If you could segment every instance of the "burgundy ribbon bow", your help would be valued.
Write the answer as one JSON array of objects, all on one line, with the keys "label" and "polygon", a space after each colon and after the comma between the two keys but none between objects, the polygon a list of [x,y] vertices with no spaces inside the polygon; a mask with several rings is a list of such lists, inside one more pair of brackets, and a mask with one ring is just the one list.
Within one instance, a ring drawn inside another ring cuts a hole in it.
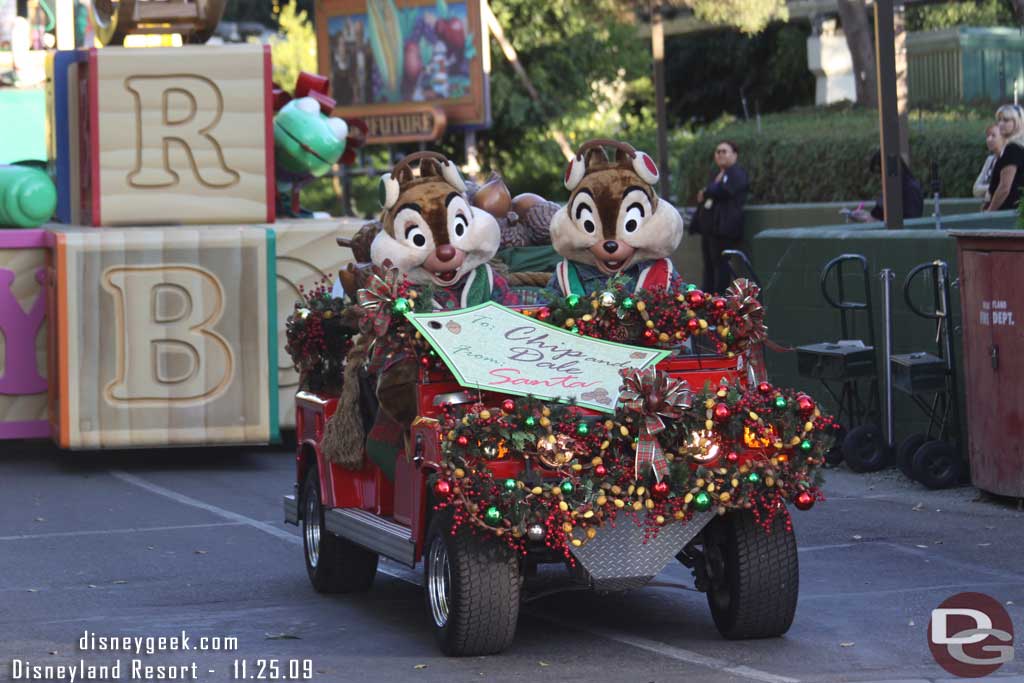
[{"label": "burgundy ribbon bow", "polygon": [[382,337],[387,331],[391,320],[393,303],[398,296],[400,274],[398,269],[391,266],[387,261],[382,268],[374,267],[366,286],[357,291],[357,301],[364,313],[360,320],[360,328],[364,333],[371,332],[377,337]]},{"label": "burgundy ribbon bow", "polygon": [[675,379],[651,366],[642,370],[630,369],[620,371],[623,381],[618,400],[628,410],[639,414],[641,418],[641,431],[638,439],[635,462],[635,477],[639,480],[647,467],[651,467],[658,482],[668,474],[668,464],[656,435],[667,428],[662,418],[680,419],[683,410],[690,408],[692,394],[686,381]]},{"label": "burgundy ribbon bow", "polygon": [[767,337],[767,330],[764,320],[764,309],[757,297],[761,289],[750,280],[741,278],[734,281],[728,288],[726,292],[727,308],[733,313],[734,323],[737,338],[745,340],[744,347],[763,342]]}]

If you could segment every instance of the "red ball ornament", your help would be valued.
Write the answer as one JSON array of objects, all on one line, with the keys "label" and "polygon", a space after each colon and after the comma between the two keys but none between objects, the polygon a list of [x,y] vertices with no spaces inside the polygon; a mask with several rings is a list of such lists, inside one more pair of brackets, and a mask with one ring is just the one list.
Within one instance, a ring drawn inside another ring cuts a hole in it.
[{"label": "red ball ornament", "polygon": [[457,436],[457,444],[460,446],[466,446],[470,443],[468,437],[464,435]]},{"label": "red ball ornament", "polygon": [[712,299],[712,306],[713,310],[720,312],[725,310],[726,306],[726,302],[724,298],[718,297]]},{"label": "red ball ornament", "polygon": [[736,463],[739,459],[739,454],[734,451],[730,451],[726,456],[726,460],[731,463]]},{"label": "red ball ornament", "polygon": [[644,342],[649,344],[653,343],[657,338],[653,330],[649,329],[645,329],[643,333],[643,338]]},{"label": "red ball ornament", "polygon": [[694,333],[698,332],[700,330],[700,326],[699,322],[696,318],[692,318],[687,321],[686,326],[689,332]]},{"label": "red ball ornament", "polygon": [[537,315],[538,319],[543,320],[547,320],[551,314],[549,308],[542,308]]},{"label": "red ball ornament", "polygon": [[815,502],[815,496],[807,491],[802,491],[795,497],[795,505],[799,510],[804,511],[811,509]]},{"label": "red ball ornament", "polygon": [[767,395],[772,391],[772,385],[767,382],[762,382],[757,386],[759,393]]},{"label": "red ball ornament", "polygon": [[652,487],[652,493],[655,498],[662,499],[669,495],[670,487],[667,481],[662,480],[655,483]]},{"label": "red ball ornament", "polygon": [[716,421],[723,422],[730,418],[731,412],[729,406],[724,403],[717,403],[713,409],[713,416]]},{"label": "red ball ornament", "polygon": [[688,303],[692,306],[697,306],[701,305],[704,301],[704,293],[699,290],[695,289],[687,293],[686,297]]},{"label": "red ball ornament", "polygon": [[439,496],[445,496],[449,495],[451,491],[451,485],[447,480],[439,479],[435,482],[434,489],[435,493]]},{"label": "red ball ornament", "polygon": [[815,409],[815,402],[808,396],[802,395],[797,398],[797,407],[800,414],[806,416],[811,414]]},{"label": "red ball ornament", "polygon": [[594,472],[595,476],[602,477],[607,476],[607,468],[602,464],[600,464],[595,466]]},{"label": "red ball ornament", "polygon": [[429,357],[428,356],[424,356],[420,358],[420,364],[424,367],[429,367],[431,363],[431,361]]},{"label": "red ball ornament", "polygon": [[512,413],[515,409],[515,404],[514,400],[510,399],[505,399],[502,403],[501,408],[506,413]]}]

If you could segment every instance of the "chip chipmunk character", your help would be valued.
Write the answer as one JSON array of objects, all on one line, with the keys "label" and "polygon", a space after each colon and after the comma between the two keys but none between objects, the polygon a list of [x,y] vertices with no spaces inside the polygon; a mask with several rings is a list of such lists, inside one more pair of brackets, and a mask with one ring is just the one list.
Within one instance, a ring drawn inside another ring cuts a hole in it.
[{"label": "chip chipmunk character", "polygon": [[[445,310],[467,307],[491,301],[503,304],[518,303],[506,280],[488,264],[498,250],[501,237],[498,223],[492,215],[471,205],[466,194],[466,184],[454,163],[437,152],[417,152],[406,157],[381,178],[379,189],[383,213],[380,220],[381,227],[370,246],[371,261],[378,266],[389,262],[414,284],[432,286],[435,308]],[[418,165],[418,176],[414,171],[413,164]]]},{"label": "chip chipmunk character", "polygon": [[[557,266],[547,288],[562,295],[588,295],[602,288],[611,277],[626,276],[632,290],[665,288],[679,283],[680,279],[669,257],[679,245],[684,229],[683,220],[676,208],[655,193],[660,172],[649,155],[625,143],[603,139],[596,139],[584,143],[569,163],[565,176],[565,185],[570,193],[568,202],[552,217],[550,230],[552,246],[564,259]],[[615,149],[612,158],[607,155],[605,148]]]}]

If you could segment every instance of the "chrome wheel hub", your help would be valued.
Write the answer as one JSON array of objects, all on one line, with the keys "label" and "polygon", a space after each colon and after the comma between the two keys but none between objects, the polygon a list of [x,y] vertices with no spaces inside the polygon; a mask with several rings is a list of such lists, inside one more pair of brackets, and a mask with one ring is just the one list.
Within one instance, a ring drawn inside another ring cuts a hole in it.
[{"label": "chrome wheel hub", "polygon": [[435,537],[428,552],[427,563],[427,588],[432,617],[437,627],[442,628],[446,626],[449,616],[449,607],[451,584],[450,568],[446,546],[440,537]]},{"label": "chrome wheel hub", "polygon": [[303,516],[303,529],[305,544],[306,558],[309,566],[313,569],[317,568],[319,556],[320,529],[319,518],[319,507],[318,502],[315,496],[307,496],[305,503],[305,512]]}]

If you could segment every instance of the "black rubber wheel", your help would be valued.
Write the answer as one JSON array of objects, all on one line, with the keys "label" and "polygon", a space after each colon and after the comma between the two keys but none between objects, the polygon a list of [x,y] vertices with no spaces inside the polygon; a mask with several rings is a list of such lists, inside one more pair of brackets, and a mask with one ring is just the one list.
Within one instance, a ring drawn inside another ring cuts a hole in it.
[{"label": "black rubber wheel", "polygon": [[454,536],[450,533],[451,515],[442,512],[433,516],[427,536],[424,563],[426,608],[441,649],[448,656],[475,656],[499,653],[508,647],[514,639],[519,614],[521,581],[517,559],[503,541],[472,534],[463,527]]},{"label": "black rubber wheel", "polygon": [[834,433],[834,440],[833,444],[825,453],[825,465],[829,467],[837,467],[842,463],[843,459],[842,445],[847,432],[846,428],[840,425],[836,425]]},{"label": "black rubber wheel", "polygon": [[904,438],[899,444],[896,451],[896,463],[901,472],[910,479],[914,479],[912,463],[914,454],[925,443],[932,439],[926,433],[915,433]]},{"label": "black rubber wheel", "polygon": [[781,636],[788,631],[793,621],[798,600],[799,578],[797,547],[794,533],[786,530],[783,515],[777,515],[770,533],[758,525],[750,511],[740,511],[716,518],[707,529],[705,546],[711,579],[707,597],[714,622],[721,635],[728,639],[749,639]]},{"label": "black rubber wheel", "polygon": [[877,471],[883,469],[887,463],[887,449],[881,429],[877,425],[869,424],[859,426],[850,430],[843,441],[842,448],[844,459],[851,470],[860,473]]},{"label": "black rubber wheel", "polygon": [[316,467],[312,465],[304,483],[302,497],[302,533],[305,564],[309,579],[315,590],[322,593],[340,593],[363,592],[371,587],[377,571],[378,555],[343,538],[334,535],[327,531],[324,522],[324,509],[321,503],[320,489]]},{"label": "black rubber wheel", "polygon": [[912,468],[914,478],[930,489],[941,489],[950,487],[958,483],[960,478],[963,462],[956,450],[947,441],[935,440],[926,443],[919,447],[913,455]]}]

